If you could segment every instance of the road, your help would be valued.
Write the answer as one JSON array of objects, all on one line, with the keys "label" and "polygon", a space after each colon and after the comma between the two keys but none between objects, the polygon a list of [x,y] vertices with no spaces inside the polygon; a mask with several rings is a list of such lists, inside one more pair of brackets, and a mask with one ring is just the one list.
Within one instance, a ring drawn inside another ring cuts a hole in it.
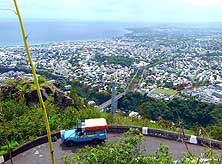
[{"label": "road", "polygon": [[[13,163],[16,164],[50,164],[50,158],[48,150],[48,143],[46,143],[33,148],[13,158]],[[150,137],[144,137],[144,139],[141,146],[141,149],[145,149],[149,152],[153,153],[159,147],[160,143],[162,143],[169,146],[170,150],[170,151],[173,155],[174,159],[179,159],[181,156],[181,152],[185,152],[186,150],[185,146],[182,143],[175,141],[168,140],[160,138]],[[67,147],[61,143],[60,139],[53,143],[55,159],[57,164],[61,164],[62,160],[61,159],[63,155],[68,154],[72,152],[74,152],[79,148],[84,147],[84,145],[80,145],[73,147]],[[202,152],[204,151],[204,147],[188,144],[189,150],[195,154],[198,155]],[[113,134],[108,134],[108,141],[113,141],[118,139],[123,135],[121,134],[117,134],[111,133]],[[10,164],[9,160],[8,162],[7,160],[6,164]]]},{"label": "road", "polygon": [[[129,83],[128,87],[125,89],[125,91],[119,94],[115,97],[115,101],[117,101],[124,96],[129,89],[129,85],[130,86],[137,75],[139,71],[139,69],[137,69],[137,71],[134,75],[130,82]],[[103,110],[109,106],[109,104],[110,106],[112,102],[112,98],[110,99],[97,107],[102,110]],[[144,75],[144,70],[143,73]]]},{"label": "road", "polygon": [[[112,99],[110,99],[97,107],[102,110],[104,110],[106,108],[110,105],[111,105],[112,101]],[[115,101],[117,101],[125,95],[125,92],[119,94],[115,97]]]}]

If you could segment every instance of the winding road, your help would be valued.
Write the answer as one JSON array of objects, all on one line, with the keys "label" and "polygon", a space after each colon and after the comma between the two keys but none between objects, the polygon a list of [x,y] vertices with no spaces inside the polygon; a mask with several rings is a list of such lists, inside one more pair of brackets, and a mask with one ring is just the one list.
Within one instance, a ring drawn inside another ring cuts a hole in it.
[{"label": "winding road", "polygon": [[[47,143],[40,145],[29,150],[21,154],[20,154],[13,158],[13,163],[16,164],[50,164],[50,158],[48,150],[48,143]],[[160,143],[162,143],[169,146],[170,151],[175,159],[179,159],[181,157],[181,153],[186,151],[185,145],[180,142],[169,140],[168,140],[161,138],[151,137],[145,136],[141,146],[141,150],[146,149],[146,152],[153,153],[159,147]],[[62,144],[61,140],[60,139],[53,143],[54,150],[55,160],[57,164],[61,164],[62,162],[62,156],[69,153],[74,152],[79,148],[84,147],[84,145],[80,145],[73,147],[66,147],[66,146]],[[188,144],[189,150],[193,153],[197,155],[198,155],[204,151],[204,147],[190,144]],[[113,141],[118,139],[124,134],[114,133],[109,133],[108,136],[108,141]],[[6,164],[10,164],[10,160],[4,163]]]}]

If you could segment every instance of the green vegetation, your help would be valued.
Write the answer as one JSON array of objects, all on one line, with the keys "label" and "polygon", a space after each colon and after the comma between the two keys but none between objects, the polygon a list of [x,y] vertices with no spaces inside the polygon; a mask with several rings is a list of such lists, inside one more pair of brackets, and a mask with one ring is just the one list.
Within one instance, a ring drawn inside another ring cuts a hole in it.
[{"label": "green vegetation", "polygon": [[[8,145],[3,145],[5,146],[0,146],[0,156],[8,153],[9,149],[8,151]],[[12,149],[16,148],[19,144],[17,142],[13,141],[10,143],[9,144],[9,148]]]},{"label": "green vegetation", "polygon": [[97,105],[99,105],[105,102],[111,98],[111,93],[107,92],[108,91],[103,91],[99,92],[99,88],[92,88],[88,86],[81,83],[77,80],[73,80],[72,83],[72,87],[76,92],[77,95],[86,99],[86,101],[95,101]]},{"label": "green vegetation", "polygon": [[218,124],[218,125],[209,126],[207,129],[208,132],[209,130],[210,137],[211,135],[214,139],[222,141],[222,124]]},{"label": "green vegetation", "polygon": [[161,88],[157,88],[153,91],[158,93],[165,94],[174,96],[178,93],[177,92],[176,90],[164,89]]},{"label": "green vegetation", "polygon": [[96,61],[102,63],[107,62],[107,63],[116,65],[118,64],[124,66],[128,66],[128,67],[132,65],[134,61],[134,60],[128,57],[122,56],[108,56],[100,55],[96,55],[95,58]]},{"label": "green vegetation", "polygon": [[15,80],[11,79],[7,79],[9,80],[5,80],[3,84],[4,85],[10,85],[15,83]]},{"label": "green vegetation", "polygon": [[[119,102],[119,107],[128,114],[130,111],[134,111],[139,112],[142,117],[153,120],[161,120],[159,119],[168,120],[174,122],[178,126],[182,126],[187,129],[190,129],[194,131],[200,127],[204,127],[208,129],[208,132],[212,138],[219,139],[222,133],[216,135],[216,131],[221,132],[220,127],[217,126],[221,123],[222,105],[219,105],[201,102],[191,98],[187,99],[176,98],[172,100],[168,101],[158,100],[153,99],[139,93],[134,93],[130,92]],[[218,130],[213,130],[215,128]]]},{"label": "green vegetation", "polygon": [[[109,122],[113,125],[118,125],[139,126],[154,128],[158,129],[162,129],[170,131],[176,131],[176,127],[172,125],[173,124],[169,121],[160,119],[154,123],[151,123],[149,119],[145,118],[140,119],[135,117],[129,118],[131,117],[125,117],[121,114],[117,114],[112,118],[112,122]],[[186,131],[187,132],[189,132],[185,134],[193,134],[190,132]]]},{"label": "green vegetation", "polygon": [[[6,121],[6,127],[7,131],[0,130],[0,146],[6,145],[5,136],[7,136],[9,141],[15,141],[21,144],[34,139],[39,136],[46,134],[45,127],[43,120],[42,113],[38,106],[28,106],[23,102],[18,102],[15,100],[2,100],[3,114]],[[48,113],[50,126],[52,131],[56,131],[62,129],[66,129],[74,127],[77,119],[90,118],[100,117],[104,117],[108,119],[108,114],[102,113],[96,109],[92,108],[82,109],[77,109],[73,107],[69,107],[64,111],[62,111],[51,103],[46,102]],[[0,129],[3,129],[3,125],[0,123]]]},{"label": "green vegetation", "polygon": [[[36,88],[34,84],[33,80],[29,79],[20,79],[16,81],[14,80],[13,79],[14,83],[13,82],[11,83],[18,86],[15,87],[23,92],[21,93],[29,92],[35,90],[36,90]],[[51,83],[47,82],[46,77],[42,76],[39,76],[38,79],[40,87],[49,86],[54,92],[57,89],[56,86]]]},{"label": "green vegetation", "polygon": [[[6,125],[7,133],[0,129],[0,142],[0,146],[6,145],[5,136],[7,136],[9,141],[15,141],[21,144],[34,139],[39,136],[46,135],[45,126],[43,120],[42,113],[38,106],[28,106],[22,101],[19,102],[15,100],[2,100],[2,105],[4,117],[6,121]],[[121,115],[117,115],[113,117],[109,114],[104,112],[100,112],[100,111],[94,108],[90,107],[78,109],[73,107],[69,107],[62,111],[51,103],[49,99],[45,102],[48,112],[50,126],[52,131],[57,131],[63,129],[68,129],[76,126],[76,122],[78,119],[95,118],[106,118],[109,125],[113,124],[114,125],[126,125],[147,126],[155,128],[161,127],[157,124],[151,124],[148,119],[128,118]],[[3,125],[0,123],[0,128],[3,129]],[[78,107],[82,107],[82,104],[79,104]],[[168,128],[164,129],[173,130]]]},{"label": "green vegetation", "polygon": [[[19,145],[34,139],[38,137],[46,134],[45,126],[43,120],[42,113],[38,106],[27,106],[23,100],[18,101],[10,99],[6,99],[1,102],[3,110],[3,114],[6,121],[6,131],[3,131],[3,126],[0,121],[0,146],[3,146],[7,144],[7,141],[5,141],[5,136],[11,142],[17,142]],[[78,119],[95,118],[106,118],[109,125],[126,125],[145,126],[155,128],[161,128],[169,130],[176,130],[171,127],[162,126],[167,123],[161,124],[159,121],[155,124],[150,123],[148,119],[129,118],[122,115],[118,114],[113,117],[109,114],[104,112],[100,112],[100,111],[92,107],[83,107],[82,101],[76,102],[76,106],[79,108],[69,107],[62,111],[62,110],[53,104],[53,98],[50,98],[45,102],[49,119],[50,126],[52,131],[57,131],[63,129],[68,129],[72,128],[76,126],[76,122]],[[73,99],[77,99],[80,97],[75,97],[75,93]]]},{"label": "green vegetation", "polygon": [[[192,99],[185,100],[177,99],[168,102],[152,100],[144,95],[137,93],[128,93],[119,104],[125,112],[129,112],[131,110],[138,111],[143,117],[142,119],[125,117],[123,113],[116,114],[115,116],[111,116],[109,113],[101,112],[97,109],[87,106],[83,99],[79,97],[76,91],[72,88],[70,96],[75,102],[74,107],[68,107],[62,110],[52,102],[54,101],[53,97],[49,96],[45,103],[49,119],[50,126],[52,131],[57,131],[63,129],[69,129],[76,126],[76,122],[78,119],[97,118],[106,118],[109,125],[126,125],[145,126],[147,127],[164,129],[172,131],[176,131],[176,126],[173,126],[172,121],[176,123],[180,120],[182,120],[185,127],[191,128],[195,128],[200,125],[207,127],[207,130],[214,139],[221,139],[221,126],[215,123],[220,122],[220,106],[198,102]],[[1,153],[6,153],[5,145],[7,145],[6,136],[10,143],[18,143],[19,145],[46,134],[45,126],[43,119],[42,112],[37,104],[36,105],[28,106],[23,98],[19,99],[5,98],[1,100],[2,112],[6,128],[3,128],[3,124],[0,119],[0,146],[4,147],[0,149]],[[155,123],[150,123],[150,119],[158,120]],[[22,83],[21,81],[18,86]]]},{"label": "green vegetation", "polygon": [[[83,148],[78,150],[77,153],[72,153],[63,157],[63,164],[71,164],[75,163],[80,164],[90,164],[94,163],[99,164],[137,164],[135,163],[142,164],[176,164],[167,146],[160,145],[154,154],[153,152],[147,154],[147,150],[141,150],[142,145],[143,135],[136,129],[130,129],[120,140],[103,144],[95,147],[91,147],[87,146]],[[211,159],[209,163],[212,164],[217,164],[221,157],[211,153],[207,152],[200,157],[186,153],[182,159],[180,160],[180,164],[201,164],[200,158],[207,159]]]}]

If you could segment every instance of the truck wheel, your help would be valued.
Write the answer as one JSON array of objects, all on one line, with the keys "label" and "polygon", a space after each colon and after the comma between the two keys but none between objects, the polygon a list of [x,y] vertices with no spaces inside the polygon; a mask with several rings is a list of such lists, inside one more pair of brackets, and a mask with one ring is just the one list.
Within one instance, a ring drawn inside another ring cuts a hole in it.
[{"label": "truck wheel", "polygon": [[67,141],[66,143],[65,141],[65,145],[68,147],[70,147],[74,146],[74,141]]},{"label": "truck wheel", "polygon": [[97,144],[101,141],[98,139],[94,139],[92,140],[93,144]]}]

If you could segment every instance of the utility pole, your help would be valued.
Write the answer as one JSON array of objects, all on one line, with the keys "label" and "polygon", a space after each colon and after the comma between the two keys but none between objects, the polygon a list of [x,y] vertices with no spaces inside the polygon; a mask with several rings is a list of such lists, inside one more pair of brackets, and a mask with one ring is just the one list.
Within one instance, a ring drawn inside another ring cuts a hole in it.
[{"label": "utility pole", "polygon": [[117,103],[115,99],[116,99],[116,83],[114,79],[112,82],[112,98],[111,109],[111,113],[113,116],[116,112],[117,107]]}]

